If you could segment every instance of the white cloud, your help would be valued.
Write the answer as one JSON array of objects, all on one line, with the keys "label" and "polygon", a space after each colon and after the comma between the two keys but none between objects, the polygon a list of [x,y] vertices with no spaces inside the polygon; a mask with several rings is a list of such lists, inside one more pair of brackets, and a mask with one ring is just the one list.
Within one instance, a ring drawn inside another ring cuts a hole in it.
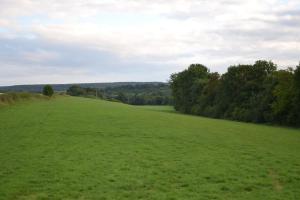
[{"label": "white cloud", "polygon": [[[157,70],[159,65],[166,78],[152,73],[153,77],[158,77],[162,80],[167,80],[167,74],[182,69],[192,62],[199,62],[209,66],[214,71],[224,72],[228,65],[240,63],[251,63],[258,59],[270,59],[281,65],[296,65],[300,57],[296,52],[300,52],[300,2],[296,0],[179,0],[168,1],[158,0],[100,0],[64,0],[0,0],[0,38],[18,39],[25,38],[34,43],[37,40],[47,41],[48,45],[52,43],[63,47],[69,44],[79,50],[71,55],[80,57],[81,51],[106,52],[115,55],[112,59],[118,59],[118,63],[128,63],[123,68],[129,67],[128,72],[133,73],[130,68],[130,63],[139,63],[140,67],[147,66],[140,73],[141,77],[146,76],[152,65]],[[28,49],[14,54],[24,56],[26,61],[18,60],[14,62],[22,68],[22,62],[30,62],[34,65],[48,62],[53,63],[61,68],[69,69],[70,65],[81,66],[90,70],[101,71],[105,68],[106,74],[113,73],[118,78],[125,74],[126,68],[119,72],[110,64],[101,64],[102,60],[93,56],[93,63],[87,60],[73,61],[64,60],[59,49],[46,49],[50,47],[36,45],[34,49]],[[135,78],[127,73],[127,77]],[[24,65],[24,70],[30,66]],[[63,81],[58,77],[57,82]],[[19,46],[13,42],[12,46]],[[115,78],[110,81],[119,81]],[[9,58],[11,63],[14,58]],[[101,74],[97,77],[101,80]]]}]

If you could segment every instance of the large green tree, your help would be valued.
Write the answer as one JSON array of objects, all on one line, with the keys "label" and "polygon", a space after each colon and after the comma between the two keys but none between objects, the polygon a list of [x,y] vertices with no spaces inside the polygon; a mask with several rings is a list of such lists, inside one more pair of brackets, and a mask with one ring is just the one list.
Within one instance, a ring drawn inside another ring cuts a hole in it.
[{"label": "large green tree", "polygon": [[291,70],[280,70],[275,73],[275,75],[277,83],[273,91],[273,94],[275,98],[274,102],[272,104],[272,109],[275,122],[276,121],[283,124],[288,123],[288,117],[290,114],[292,107],[293,107],[292,103],[293,97],[294,99],[293,87],[292,82],[293,84],[293,71]]},{"label": "large green tree", "polygon": [[292,101],[292,106],[289,117],[289,121],[291,124],[300,126],[300,62],[299,64],[294,72],[293,83],[293,87],[294,95]]},{"label": "large green tree", "polygon": [[296,69],[278,70],[276,64],[270,61],[259,60],[252,65],[239,65],[229,67],[226,73],[221,76],[216,73],[210,73],[208,69],[204,66],[199,64],[190,65],[189,68],[181,72],[171,75],[170,83],[174,100],[175,109],[182,112],[213,117],[230,119],[242,121],[263,123],[267,122],[284,124],[289,125],[300,125],[300,63]]},{"label": "large green tree", "polygon": [[199,64],[191,64],[189,68],[179,73],[173,74],[171,76],[170,85],[174,99],[174,103],[175,109],[185,113],[194,113],[197,108],[195,108],[196,104],[198,101],[199,95],[202,91],[208,81],[209,72],[208,68],[203,65]]}]

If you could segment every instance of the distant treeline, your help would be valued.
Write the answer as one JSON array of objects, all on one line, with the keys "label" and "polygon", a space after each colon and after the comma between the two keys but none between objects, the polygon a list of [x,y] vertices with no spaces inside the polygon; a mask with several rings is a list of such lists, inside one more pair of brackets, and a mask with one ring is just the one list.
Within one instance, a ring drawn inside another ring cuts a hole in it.
[{"label": "distant treeline", "polygon": [[[103,89],[109,87],[117,87],[125,85],[138,85],[143,84],[141,85],[148,84],[158,84],[161,82],[112,82],[110,83],[88,83],[68,84],[51,84],[52,87],[55,92],[64,92],[73,85],[78,85],[83,88],[94,88]],[[37,84],[33,85],[24,85],[4,86],[0,86],[0,92],[33,92],[40,93],[43,89],[45,85],[43,84]]]},{"label": "distant treeline", "polygon": [[285,125],[300,126],[300,64],[295,69],[289,68],[285,70],[278,70],[276,65],[272,62],[264,61],[258,61],[253,65],[242,65],[232,66],[228,68],[227,72],[222,75],[215,73],[210,73],[208,68],[200,64],[193,64],[187,69],[179,73],[172,74],[170,84],[174,101],[175,110],[185,113],[199,115],[217,118],[229,119],[248,122],[265,123],[273,123]]},{"label": "distant treeline", "polygon": [[164,83],[155,83],[151,84],[147,83],[148,84],[125,85],[119,86],[109,87],[102,89],[88,88],[84,88],[78,85],[73,85],[67,90],[67,94],[73,96],[80,96],[94,98],[99,98],[112,101],[122,102],[127,104],[138,105],[171,105],[172,103],[171,91],[169,85]]}]

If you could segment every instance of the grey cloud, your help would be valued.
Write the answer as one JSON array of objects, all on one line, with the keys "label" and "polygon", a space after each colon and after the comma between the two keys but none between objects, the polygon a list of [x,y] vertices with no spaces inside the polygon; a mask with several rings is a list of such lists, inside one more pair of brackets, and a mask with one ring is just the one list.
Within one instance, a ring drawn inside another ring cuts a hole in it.
[{"label": "grey cloud", "polygon": [[[47,74],[52,73],[51,80],[61,81],[79,79],[89,81],[104,78],[110,78],[114,81],[120,81],[126,78],[133,80],[166,80],[175,69],[182,69],[192,62],[199,62],[209,66],[214,71],[224,71],[228,65],[252,61],[258,59],[266,59],[284,61],[297,64],[299,59],[300,45],[300,3],[296,0],[289,0],[285,5],[282,1],[252,0],[245,1],[231,0],[175,0],[171,3],[163,0],[126,0],[99,1],[89,0],[68,0],[64,1],[56,0],[27,1],[9,0],[0,0],[0,17],[9,30],[10,37],[2,38],[0,33],[0,73],[1,84],[21,81],[25,82],[31,79],[37,81],[47,79]],[[166,22],[159,26],[152,25],[136,26],[129,21],[128,26],[123,28],[113,27],[111,32],[103,32],[97,29],[101,24],[90,22],[91,33],[83,32],[76,34],[87,21],[78,23],[77,18],[84,16],[91,16],[102,12],[126,12],[138,14],[145,13],[155,17],[155,22],[160,23],[159,19]],[[49,26],[41,23],[39,27],[34,27],[29,23],[25,25],[14,19],[29,15],[33,18],[41,12],[50,18],[60,19],[60,26]],[[255,2],[249,9],[247,3]],[[12,28],[12,22],[16,23]]]},{"label": "grey cloud", "polygon": [[280,28],[282,29],[272,29],[268,27],[264,27],[266,28],[261,28],[250,30],[249,30],[234,28],[223,30],[216,31],[218,34],[227,40],[234,41],[241,41],[248,42],[252,41],[251,44],[254,44],[258,42],[265,41],[286,41],[284,42],[299,41],[300,43],[300,38],[299,31],[287,30]]},{"label": "grey cloud", "polygon": [[[136,60],[125,59],[108,52],[88,48],[90,47],[68,44],[56,43],[41,39],[30,39],[22,38],[8,39],[0,38],[0,84],[5,85],[10,84],[33,83],[33,80],[40,83],[45,82],[51,82],[55,83],[64,82],[76,82],[85,81],[80,79],[80,77],[85,77],[86,81],[109,81],[105,77],[115,78],[114,81],[153,81],[157,80],[164,81],[172,71],[164,66],[156,63],[149,63],[142,59],[134,59]],[[37,54],[41,51],[54,53],[60,56],[49,57],[49,59],[41,60],[27,59],[28,52],[33,55]]]}]

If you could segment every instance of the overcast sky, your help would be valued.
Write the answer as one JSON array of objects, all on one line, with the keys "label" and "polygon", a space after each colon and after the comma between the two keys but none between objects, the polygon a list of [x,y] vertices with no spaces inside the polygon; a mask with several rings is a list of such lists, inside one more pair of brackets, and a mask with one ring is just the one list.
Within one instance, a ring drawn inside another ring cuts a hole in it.
[{"label": "overcast sky", "polygon": [[296,66],[300,59],[300,0],[153,0],[0,0],[0,85],[47,83],[109,82],[120,81],[167,81],[171,73],[180,71],[192,63],[200,63],[205,65],[213,71],[224,72],[229,65],[238,64],[250,64],[259,59],[272,60],[281,67]]}]

